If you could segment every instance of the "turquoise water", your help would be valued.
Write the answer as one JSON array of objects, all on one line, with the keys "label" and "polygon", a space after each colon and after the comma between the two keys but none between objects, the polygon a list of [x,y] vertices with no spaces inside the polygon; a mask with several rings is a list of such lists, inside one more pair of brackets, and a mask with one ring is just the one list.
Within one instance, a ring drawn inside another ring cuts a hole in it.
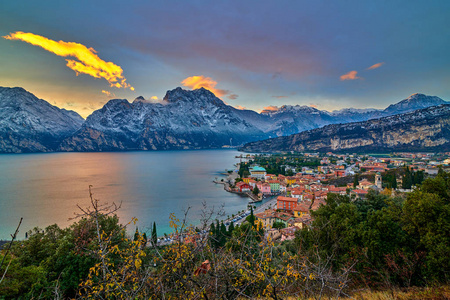
[{"label": "turquoise water", "polygon": [[215,178],[225,178],[221,174],[227,169],[232,169],[239,160],[234,157],[240,153],[235,150],[172,151],[103,153],[61,153],[39,154],[0,154],[0,239],[8,239],[15,229],[21,216],[24,218],[18,237],[24,238],[25,232],[37,226],[42,228],[55,223],[64,228],[74,222],[69,220],[78,211],[77,204],[85,208],[90,204],[88,186],[93,185],[94,198],[110,203],[123,203],[118,213],[121,223],[125,224],[135,217],[139,220],[137,224],[140,230],[149,231],[154,221],[158,226],[158,235],[170,232],[169,217],[172,212],[181,220],[184,215],[184,211],[189,208],[188,221],[196,225],[200,217],[203,201],[210,208],[218,208],[223,204],[227,216],[247,208],[248,198],[225,192],[223,186],[212,183]]}]

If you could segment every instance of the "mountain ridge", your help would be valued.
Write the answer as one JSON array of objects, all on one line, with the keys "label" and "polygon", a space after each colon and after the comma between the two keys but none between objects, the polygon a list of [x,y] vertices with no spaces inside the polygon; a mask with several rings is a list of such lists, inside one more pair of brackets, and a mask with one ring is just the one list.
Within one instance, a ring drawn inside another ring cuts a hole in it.
[{"label": "mountain ridge", "polygon": [[442,105],[419,109],[411,112],[358,122],[342,124],[333,124],[288,136],[280,137],[249,143],[238,149],[247,152],[256,152],[317,151],[321,152],[334,151],[366,151],[381,152],[393,150],[400,151],[421,151],[427,149],[432,150],[436,149],[445,150],[450,149],[450,104],[442,104]]},{"label": "mountain ridge", "polygon": [[383,110],[350,108],[331,112],[323,111],[309,106],[285,105],[276,111],[260,113],[250,110],[240,110],[226,104],[207,89],[202,88],[190,91],[179,87],[168,91],[163,99],[158,102],[146,100],[140,95],[132,103],[125,99],[111,99],[101,108],[95,111],[84,120],[76,112],[60,109],[37,97],[22,88],[0,88],[0,152],[98,151],[156,150],[179,149],[203,149],[242,145],[249,142],[293,134],[332,124],[366,120],[391,114],[399,113],[419,107],[447,102],[438,97],[415,94]]}]

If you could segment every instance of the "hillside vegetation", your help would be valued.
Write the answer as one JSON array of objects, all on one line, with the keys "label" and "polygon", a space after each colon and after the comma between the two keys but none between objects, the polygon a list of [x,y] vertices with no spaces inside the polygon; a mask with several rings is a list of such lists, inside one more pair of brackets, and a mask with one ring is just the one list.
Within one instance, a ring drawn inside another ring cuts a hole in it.
[{"label": "hillside vegetation", "polygon": [[[79,221],[64,230],[53,224],[44,230],[37,228],[29,233],[27,240],[15,242],[1,266],[0,298],[10,299],[55,298],[80,298],[173,299],[196,298],[215,299],[256,298],[261,297],[277,299],[286,298],[362,297],[361,290],[379,290],[371,295],[395,295],[386,291],[415,287],[419,293],[404,292],[405,299],[415,299],[419,294],[422,299],[438,299],[448,297],[450,259],[450,176],[441,172],[435,179],[426,179],[419,188],[405,197],[392,198],[372,191],[365,200],[351,201],[347,196],[329,194],[326,205],[315,212],[312,227],[299,230],[294,240],[276,243],[267,238],[257,220],[251,215],[246,224],[228,229],[218,222],[211,226],[214,218],[213,212],[205,211],[201,228],[195,229],[172,216],[171,224],[178,241],[164,246],[155,246],[152,241],[146,241],[144,235],[137,232],[134,239],[126,235],[126,225],[121,225],[113,207],[102,206],[92,197],[92,207],[81,212]],[[209,234],[200,234],[206,228]]]}]

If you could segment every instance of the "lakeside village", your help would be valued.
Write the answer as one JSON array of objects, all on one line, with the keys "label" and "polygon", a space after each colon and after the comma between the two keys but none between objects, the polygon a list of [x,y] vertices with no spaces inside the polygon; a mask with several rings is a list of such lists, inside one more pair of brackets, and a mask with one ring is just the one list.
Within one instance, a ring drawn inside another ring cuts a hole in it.
[{"label": "lakeside village", "polygon": [[[388,155],[347,154],[343,155],[329,152],[325,154],[313,153],[270,154],[243,155],[237,156],[241,161],[236,165],[238,170],[228,171],[229,175],[228,180],[221,180],[226,191],[246,195],[252,199],[250,203],[258,202],[270,196],[275,198],[256,209],[254,215],[262,224],[267,234],[273,239],[289,240],[294,238],[297,230],[311,226],[313,219],[311,212],[316,210],[322,205],[326,205],[326,198],[329,192],[344,195],[349,195],[351,199],[364,199],[370,190],[392,196],[396,196],[411,192],[426,178],[436,176],[439,171],[446,171],[450,164],[450,153],[395,153]],[[226,226],[236,222],[241,223],[250,212],[246,212],[224,222]]]}]

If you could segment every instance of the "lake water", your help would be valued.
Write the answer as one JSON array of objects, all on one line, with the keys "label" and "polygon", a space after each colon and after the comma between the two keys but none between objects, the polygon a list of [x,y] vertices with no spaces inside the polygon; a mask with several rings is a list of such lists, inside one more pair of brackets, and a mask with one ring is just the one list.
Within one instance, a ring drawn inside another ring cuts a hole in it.
[{"label": "lake water", "polygon": [[151,225],[156,222],[159,235],[170,232],[169,221],[170,213],[174,213],[180,220],[183,216],[183,211],[190,207],[188,218],[192,224],[198,222],[203,202],[206,202],[209,208],[217,208],[224,204],[225,212],[230,215],[246,208],[249,198],[225,192],[222,185],[211,182],[216,178],[226,178],[221,174],[227,169],[231,170],[240,161],[234,157],[240,153],[235,150],[201,150],[197,151],[165,151],[143,152],[97,153],[4,154],[0,155],[0,239],[9,239],[16,227],[20,218],[24,217],[18,238],[24,238],[25,232],[37,226],[42,228],[55,223],[64,228],[74,222],[68,220],[78,211],[76,204],[85,207],[90,204],[88,186],[93,185],[94,197],[102,202],[122,202],[122,207],[118,212],[122,225],[128,222],[134,217],[138,218],[139,229],[150,232]]}]

